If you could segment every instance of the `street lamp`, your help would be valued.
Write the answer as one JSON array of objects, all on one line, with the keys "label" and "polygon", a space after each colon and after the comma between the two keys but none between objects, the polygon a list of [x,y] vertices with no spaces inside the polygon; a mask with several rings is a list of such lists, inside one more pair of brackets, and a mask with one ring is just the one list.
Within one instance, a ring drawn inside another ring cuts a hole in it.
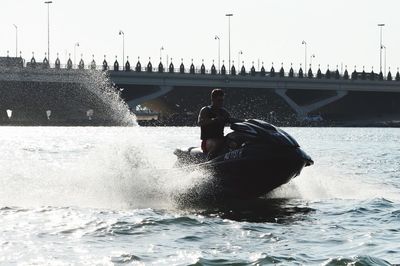
[{"label": "street lamp", "polygon": [[238,70],[240,66],[240,55],[243,55],[243,53],[241,49],[238,53]]},{"label": "street lamp", "polygon": [[48,18],[48,54],[47,52],[48,56],[48,60],[50,63],[50,23],[49,12],[49,8],[50,4],[54,3],[51,1],[47,1],[43,3],[47,4]]},{"label": "street lamp", "polygon": [[125,67],[124,58],[125,45],[125,41],[124,36],[125,36],[123,31],[121,29],[119,32],[119,35],[122,35],[123,41],[123,57],[122,55],[123,60],[122,64],[123,68],[124,71]]},{"label": "street lamp", "polygon": [[306,72],[307,64],[307,45],[306,41],[303,40],[302,43],[303,46],[304,44],[305,48],[305,65],[304,66]]},{"label": "street lamp", "polygon": [[382,42],[382,34],[383,26],[384,28],[385,24],[378,24],[378,27],[380,27],[380,71],[382,71],[382,51],[383,47]]},{"label": "street lamp", "polygon": [[76,47],[79,47],[80,46],[79,42],[76,42],[74,45],[74,66],[76,69]]},{"label": "street lamp", "polygon": [[382,49],[384,49],[384,75],[386,78],[386,46],[384,45],[382,45]]},{"label": "street lamp", "polygon": [[15,50],[16,56],[14,57],[18,57],[18,29],[17,25],[13,24],[14,28],[15,26],[16,36],[16,52]]},{"label": "street lamp", "polygon": [[162,52],[164,49],[163,45],[162,47],[161,45],[160,52],[160,61],[162,61]]},{"label": "street lamp", "polygon": [[312,68],[312,59],[315,58],[315,54],[312,54],[310,57],[310,68]]},{"label": "street lamp", "polygon": [[220,37],[216,35],[215,36],[215,40],[218,40],[218,73],[220,70]]},{"label": "street lamp", "polygon": [[229,74],[231,70],[231,48],[230,33],[230,18],[234,15],[232,14],[226,14],[226,15],[228,18],[228,28],[229,44]]}]

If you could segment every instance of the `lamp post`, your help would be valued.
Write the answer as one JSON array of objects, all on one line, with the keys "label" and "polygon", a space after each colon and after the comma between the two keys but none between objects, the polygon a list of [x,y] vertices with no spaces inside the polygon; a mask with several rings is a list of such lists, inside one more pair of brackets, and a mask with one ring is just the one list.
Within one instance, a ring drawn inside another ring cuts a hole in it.
[{"label": "lamp post", "polygon": [[303,44],[305,48],[305,64],[304,65],[305,71],[307,71],[306,67],[307,69],[307,45],[306,41],[303,40],[302,42],[302,46]]},{"label": "lamp post", "polygon": [[218,40],[218,72],[220,72],[220,37],[216,35],[215,36],[215,40]]},{"label": "lamp post", "polygon": [[240,66],[240,55],[243,55],[243,51],[241,49],[238,53],[238,70]]},{"label": "lamp post", "polygon": [[162,45],[160,48],[160,61],[162,64],[162,52],[164,49],[164,48]]},{"label": "lamp post", "polygon": [[74,45],[74,66],[76,69],[76,48],[80,46],[79,42],[76,42]]},{"label": "lamp post", "polygon": [[384,50],[384,69],[383,67],[384,71],[384,75],[386,78],[386,48],[388,48],[384,45],[382,45],[382,47]]},{"label": "lamp post", "polygon": [[43,3],[47,4],[47,9],[48,17],[47,15],[48,21],[48,54],[47,52],[48,56],[48,60],[50,63],[50,23],[49,8],[50,4],[54,3],[51,1],[47,1]]},{"label": "lamp post", "polygon": [[119,32],[119,35],[122,35],[123,41],[123,54],[122,56],[123,60],[122,64],[123,68],[124,71],[125,67],[124,59],[125,45],[125,40],[124,36],[125,36],[123,31],[121,29]]},{"label": "lamp post", "polygon": [[385,24],[378,24],[378,26],[380,29],[380,71],[382,71],[382,51],[383,47],[382,42],[382,36],[383,26],[384,28]]},{"label": "lamp post", "polygon": [[16,36],[16,47],[15,52],[16,56],[14,57],[18,57],[18,28],[16,24],[13,24],[14,28],[15,26]]},{"label": "lamp post", "polygon": [[228,18],[228,30],[229,46],[229,74],[231,70],[231,48],[230,33],[230,20],[233,15],[234,14],[226,14],[226,15]]}]

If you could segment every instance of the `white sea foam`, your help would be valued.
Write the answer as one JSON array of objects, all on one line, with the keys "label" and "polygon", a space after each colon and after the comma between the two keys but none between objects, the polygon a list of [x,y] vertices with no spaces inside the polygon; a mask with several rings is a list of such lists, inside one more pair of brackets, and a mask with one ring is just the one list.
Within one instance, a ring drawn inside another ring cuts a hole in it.
[{"label": "white sea foam", "polygon": [[[174,158],[171,150],[160,149],[156,144],[157,138],[164,137],[162,133],[155,136],[146,135],[138,126],[126,128],[33,128],[3,127],[0,137],[3,156],[0,160],[0,170],[2,190],[0,194],[0,206],[79,206],[112,208],[165,206],[170,206],[173,195],[185,190],[187,186],[192,185],[201,173],[195,173],[188,174],[172,168]],[[134,115],[130,112],[128,106],[120,99],[118,90],[113,86],[104,72],[95,71],[82,73],[79,77],[83,90],[87,91],[88,98],[94,96],[101,101],[96,106],[106,112],[114,122],[124,126],[128,125],[133,126],[137,125]]]},{"label": "white sea foam", "polygon": [[78,78],[82,87],[82,90],[87,92],[86,96],[90,98],[89,100],[94,100],[93,98],[99,99],[102,103],[96,105],[96,108],[101,109],[101,111],[107,114],[107,119],[113,121],[114,125],[128,126],[137,125],[136,119],[134,114],[130,112],[129,107],[122,99],[120,96],[120,92],[114,85],[109,78],[107,72],[99,71],[86,71],[81,73],[77,78]]},{"label": "white sea foam", "polygon": [[335,166],[327,168],[316,165],[312,166],[312,167],[303,169],[301,175],[297,177],[289,183],[273,191],[269,196],[275,198],[300,198],[308,200],[341,199],[355,199],[360,200],[376,198],[384,198],[392,200],[400,200],[400,197],[396,189],[390,186],[381,183],[371,182],[364,176],[345,174],[341,173],[332,168]]},{"label": "white sea foam", "polygon": [[7,156],[3,161],[0,170],[2,177],[2,192],[0,196],[0,206],[29,206],[34,205],[96,207],[109,208],[146,207],[160,207],[165,208],[172,207],[174,203],[173,197],[184,191],[195,183],[202,179],[202,172],[195,172],[188,173],[172,167],[175,161],[172,149],[161,148],[154,139],[159,135],[155,132],[151,133],[142,128],[134,127],[132,128],[25,128],[2,128],[10,133],[14,132],[13,138],[19,138],[18,144],[12,141],[8,143],[4,138],[2,147],[6,152]]}]

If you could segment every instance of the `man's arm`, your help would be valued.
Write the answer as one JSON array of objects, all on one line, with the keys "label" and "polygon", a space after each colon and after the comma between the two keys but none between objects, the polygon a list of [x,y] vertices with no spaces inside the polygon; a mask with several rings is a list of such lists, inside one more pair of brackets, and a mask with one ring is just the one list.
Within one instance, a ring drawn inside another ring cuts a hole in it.
[{"label": "man's arm", "polygon": [[212,122],[211,118],[209,118],[207,110],[207,107],[203,107],[200,111],[198,118],[198,125],[201,126],[205,126],[211,124]]},{"label": "man's arm", "polygon": [[234,123],[243,122],[246,120],[240,119],[239,119],[231,117],[231,116],[228,111],[225,110],[226,123],[232,124]]}]

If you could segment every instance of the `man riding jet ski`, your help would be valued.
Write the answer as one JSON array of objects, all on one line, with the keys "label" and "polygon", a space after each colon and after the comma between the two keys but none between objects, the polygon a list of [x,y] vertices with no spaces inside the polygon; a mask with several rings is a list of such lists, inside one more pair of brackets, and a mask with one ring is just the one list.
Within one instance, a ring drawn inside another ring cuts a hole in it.
[{"label": "man riding jet ski", "polygon": [[[232,198],[255,198],[261,196],[286,183],[299,174],[304,167],[314,164],[312,160],[305,152],[301,150],[298,143],[286,132],[268,123],[260,120],[253,120],[241,121],[229,118],[228,112],[222,108],[223,98],[223,92],[217,89],[212,92],[212,105],[201,109],[199,117],[199,123],[201,127],[202,148],[190,148],[186,150],[176,150],[174,154],[178,156],[177,166],[187,169],[198,168],[210,172],[212,176],[212,185],[208,184],[204,189],[199,190],[203,197],[219,199]],[[230,119],[232,132],[223,137],[223,128]],[[222,92],[222,99],[218,100],[214,97],[221,97]]]}]

